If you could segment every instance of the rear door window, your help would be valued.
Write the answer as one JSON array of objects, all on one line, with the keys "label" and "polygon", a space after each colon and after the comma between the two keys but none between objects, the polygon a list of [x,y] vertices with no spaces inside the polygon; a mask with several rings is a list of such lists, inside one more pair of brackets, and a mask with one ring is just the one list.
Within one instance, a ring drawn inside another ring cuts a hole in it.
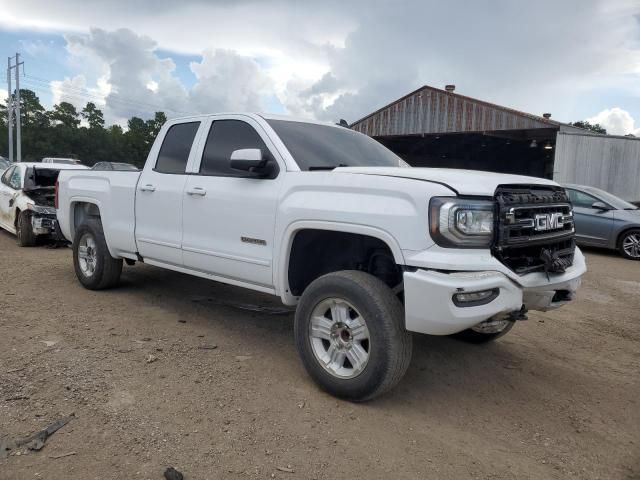
[{"label": "rear door window", "polygon": [[200,124],[200,122],[190,122],[172,125],[167,132],[163,141],[154,170],[159,173],[172,174],[184,174],[193,142]]}]

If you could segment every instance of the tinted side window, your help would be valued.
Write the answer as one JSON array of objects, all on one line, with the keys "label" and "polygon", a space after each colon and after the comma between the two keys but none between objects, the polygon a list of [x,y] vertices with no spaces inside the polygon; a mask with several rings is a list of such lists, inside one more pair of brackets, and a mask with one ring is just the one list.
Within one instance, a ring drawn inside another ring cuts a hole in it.
[{"label": "tinted side window", "polygon": [[566,189],[566,190],[573,205],[578,207],[587,208],[591,208],[592,204],[601,201],[596,198],[583,192],[578,191],[570,189]]},{"label": "tinted side window", "polygon": [[248,124],[242,121],[236,120],[218,120],[213,122],[204,149],[203,156],[200,168],[200,173],[204,175],[223,176],[243,176],[242,173],[229,167],[231,154],[234,150],[256,148],[261,149],[263,154],[263,158],[269,158],[270,154],[268,149],[258,133]]},{"label": "tinted side window", "polygon": [[200,122],[191,122],[174,125],[167,131],[158,155],[158,159],[154,170],[161,173],[176,174],[184,174],[185,172],[190,151]]}]

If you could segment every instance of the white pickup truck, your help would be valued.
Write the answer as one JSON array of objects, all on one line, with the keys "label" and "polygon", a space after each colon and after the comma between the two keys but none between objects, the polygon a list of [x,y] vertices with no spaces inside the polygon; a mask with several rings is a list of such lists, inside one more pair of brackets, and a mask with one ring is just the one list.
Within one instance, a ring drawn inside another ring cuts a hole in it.
[{"label": "white pickup truck", "polygon": [[373,139],[343,127],[257,114],[202,115],[169,121],[159,133],[142,171],[64,171],[59,175],[56,203],[58,221],[63,235],[73,242],[74,267],[80,283],[91,290],[116,286],[124,264],[137,261],[279,296],[285,305],[297,305],[294,333],[297,347],[307,371],[320,386],[334,395],[353,400],[366,400],[387,391],[398,382],[407,369],[412,353],[411,332],[435,335],[453,335],[476,344],[503,336],[529,310],[548,310],[570,302],[586,269],[584,256],[575,245],[572,207],[563,188],[548,180],[475,171],[412,168]]}]

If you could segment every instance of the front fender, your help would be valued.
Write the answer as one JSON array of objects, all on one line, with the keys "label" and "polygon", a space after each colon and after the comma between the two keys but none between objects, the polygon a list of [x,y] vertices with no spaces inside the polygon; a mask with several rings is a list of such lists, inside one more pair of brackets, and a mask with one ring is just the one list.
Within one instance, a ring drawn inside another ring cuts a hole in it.
[{"label": "front fender", "polygon": [[296,233],[302,230],[308,229],[323,230],[357,234],[364,235],[376,238],[384,242],[390,249],[394,257],[395,262],[400,265],[405,264],[404,255],[397,240],[388,232],[379,228],[362,225],[340,222],[336,222],[316,220],[299,220],[291,223],[285,228],[279,250],[275,259],[274,284],[283,302],[287,305],[296,305],[298,298],[290,293],[288,281],[289,262],[291,250]]}]

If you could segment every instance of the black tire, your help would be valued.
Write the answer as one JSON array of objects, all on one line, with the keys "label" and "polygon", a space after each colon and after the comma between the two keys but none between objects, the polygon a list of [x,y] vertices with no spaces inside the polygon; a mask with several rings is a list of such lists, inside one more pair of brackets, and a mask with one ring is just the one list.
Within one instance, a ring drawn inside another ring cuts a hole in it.
[{"label": "black tire", "polygon": [[[99,220],[90,219],[76,229],[73,244],[73,255],[74,267],[77,278],[84,287],[91,290],[98,290],[110,288],[116,286],[119,282],[120,276],[122,271],[123,263],[122,259],[113,258],[109,253],[101,224]],[[85,274],[81,266],[81,261],[79,257],[80,247],[81,242],[85,236],[92,238],[95,244],[95,262],[93,272]]]},{"label": "black tire", "polygon": [[505,335],[512,329],[515,324],[515,321],[510,321],[506,327],[499,332],[493,333],[482,333],[471,329],[467,329],[461,332],[451,335],[451,337],[455,338],[462,341],[475,344],[481,344],[496,340],[501,337]]},{"label": "black tire", "polygon": [[36,245],[36,236],[33,232],[31,221],[31,213],[27,211],[22,211],[24,212],[20,212],[18,219],[16,223],[16,233],[18,245],[22,247],[30,247]]},{"label": "black tire", "polygon": [[638,256],[633,256],[628,253],[624,250],[624,243],[629,237],[634,236],[637,238],[640,238],[640,229],[632,229],[623,233],[620,237],[618,243],[618,248],[619,252],[624,258],[637,261],[640,260],[640,251]]},{"label": "black tire", "polygon": [[[296,311],[294,330],[297,349],[309,374],[321,388],[335,396],[353,401],[365,401],[380,395],[394,387],[404,375],[410,363],[412,352],[412,336],[404,329],[404,310],[402,304],[387,285],[372,275],[358,271],[340,271],[322,276],[310,284],[303,293]],[[370,340],[367,363],[358,375],[352,378],[339,378],[325,369],[320,362],[313,350],[309,333],[312,312],[321,302],[333,298],[341,299],[351,304],[365,321]]]}]

